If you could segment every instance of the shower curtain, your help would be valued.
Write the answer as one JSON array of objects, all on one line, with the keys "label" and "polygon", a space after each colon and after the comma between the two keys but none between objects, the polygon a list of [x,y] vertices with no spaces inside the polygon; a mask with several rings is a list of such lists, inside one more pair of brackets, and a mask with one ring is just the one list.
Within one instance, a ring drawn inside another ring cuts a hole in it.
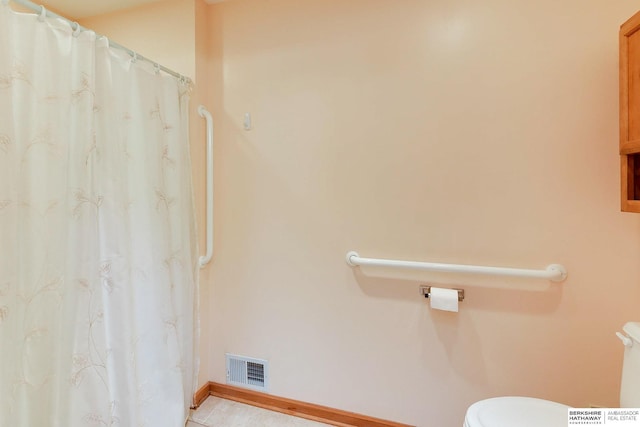
[{"label": "shower curtain", "polygon": [[173,427],[184,426],[195,385],[197,366],[197,251],[188,141],[188,85],[175,78],[156,72],[153,65],[133,59],[123,51],[109,48],[107,40],[89,31],[76,32],[63,20],[13,12],[8,5],[0,4],[0,426],[25,427],[78,427],[82,426]]}]

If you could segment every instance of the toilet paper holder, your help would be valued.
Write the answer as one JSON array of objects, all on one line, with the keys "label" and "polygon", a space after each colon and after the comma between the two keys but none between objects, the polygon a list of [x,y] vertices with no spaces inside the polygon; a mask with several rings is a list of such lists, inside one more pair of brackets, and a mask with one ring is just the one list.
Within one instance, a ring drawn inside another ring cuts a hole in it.
[{"label": "toilet paper holder", "polygon": [[[425,298],[429,298],[430,296],[431,290],[431,286],[427,286],[423,285],[419,287],[420,291],[420,294],[424,296]],[[465,294],[464,289],[453,289],[457,291],[458,295],[458,301],[461,301],[460,302],[464,300],[464,296]]]}]

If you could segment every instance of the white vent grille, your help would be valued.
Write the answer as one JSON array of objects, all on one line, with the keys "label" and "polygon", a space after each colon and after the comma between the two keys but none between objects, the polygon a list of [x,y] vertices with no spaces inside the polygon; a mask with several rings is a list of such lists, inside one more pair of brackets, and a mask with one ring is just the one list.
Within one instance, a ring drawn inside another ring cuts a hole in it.
[{"label": "white vent grille", "polygon": [[226,354],[227,384],[266,392],[268,389],[268,362],[264,360],[229,354]]}]

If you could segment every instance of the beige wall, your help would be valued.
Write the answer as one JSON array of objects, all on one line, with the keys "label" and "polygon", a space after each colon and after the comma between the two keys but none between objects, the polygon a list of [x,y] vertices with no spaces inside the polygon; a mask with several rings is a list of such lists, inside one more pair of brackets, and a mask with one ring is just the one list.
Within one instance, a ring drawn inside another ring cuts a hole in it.
[{"label": "beige wall", "polygon": [[[211,273],[208,323],[211,328],[208,379],[225,382],[224,351],[270,360],[272,393],[422,426],[455,427],[462,425],[465,408],[475,400],[498,395],[531,395],[579,406],[617,404],[622,347],[614,334],[628,320],[640,320],[640,215],[619,213],[617,138],[617,29],[638,8],[636,2],[574,1],[555,2],[384,0],[236,0],[209,7],[214,57],[220,59],[223,83],[214,103],[218,132],[216,185],[216,259]],[[563,263],[571,274],[565,283],[534,291],[539,282],[428,275],[376,278],[357,273],[343,262],[347,250],[357,250],[364,256],[538,268],[553,262]],[[465,288],[468,294],[458,315],[431,311],[418,294],[418,285],[425,282]],[[253,114],[254,129],[246,133],[241,126],[244,112]]]},{"label": "beige wall", "polygon": [[[210,106],[216,120],[216,250],[214,263],[202,273],[202,380],[225,381],[224,352],[269,359],[272,393],[421,426],[459,427],[470,402],[495,395],[531,395],[579,406],[617,404],[622,347],[613,334],[628,320],[640,320],[640,215],[619,213],[617,137],[617,28],[637,7],[635,1],[486,2],[429,0],[234,0],[208,7],[194,1],[191,35],[183,36],[168,14],[158,20],[147,14],[137,34],[124,34],[126,18],[115,20],[113,38],[132,45],[137,36],[154,45],[140,51],[169,64],[178,57],[155,40],[185,38],[179,45],[189,49],[173,67],[185,71],[195,63],[198,84],[193,98]],[[571,276],[562,285],[549,285],[545,282],[375,271],[366,275],[345,265],[346,251],[357,250],[364,256],[539,268],[553,262],[565,264]],[[461,287],[468,292],[458,314],[431,311],[417,293],[422,282]],[[197,117],[193,132],[195,181],[201,225],[203,204],[201,127]],[[254,128],[248,132],[241,129],[244,112],[253,114]]]},{"label": "beige wall", "polygon": [[[199,103],[203,105],[214,115],[212,97],[213,90],[222,84],[220,75],[212,64],[212,51],[208,17],[208,6],[201,0],[195,0],[196,56],[197,83],[194,89],[192,108],[196,108]],[[205,212],[206,190],[206,180],[205,121],[192,111],[192,125],[195,118],[195,123],[192,127],[192,164],[194,172],[194,187],[200,232],[200,246],[202,255],[206,250],[206,221]],[[199,384],[204,385],[210,380],[212,348],[214,344],[210,338],[212,326],[208,318],[210,310],[209,303],[212,297],[211,274],[212,270],[211,265],[201,271],[200,284],[201,350],[199,378]],[[217,133],[218,120],[214,116],[214,133]],[[216,134],[214,144],[220,144],[219,138]]]},{"label": "beige wall", "polygon": [[166,1],[84,19],[80,21],[82,25],[108,37],[112,38],[116,42],[122,44],[138,53],[175,71],[193,78],[196,74],[195,65],[195,29],[194,24],[195,6],[196,0],[166,0]]}]

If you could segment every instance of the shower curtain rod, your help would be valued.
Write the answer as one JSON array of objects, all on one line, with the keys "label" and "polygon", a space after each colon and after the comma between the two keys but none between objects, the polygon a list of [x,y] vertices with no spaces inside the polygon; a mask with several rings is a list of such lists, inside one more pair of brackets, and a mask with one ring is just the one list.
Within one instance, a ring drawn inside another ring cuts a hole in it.
[{"label": "shower curtain rod", "polygon": [[[182,81],[188,84],[192,84],[192,80],[190,78],[178,73],[151,60],[126,47],[115,42],[103,35],[96,33],[96,38],[106,37],[109,43],[109,46],[122,50],[131,55],[134,61],[143,60],[153,64],[156,69],[177,78]],[[44,6],[36,4],[28,0],[2,0],[3,5],[8,5],[11,1],[29,9],[49,17],[60,19],[70,24],[74,31],[86,31],[88,29],[81,26],[77,23],[46,9]]]}]

